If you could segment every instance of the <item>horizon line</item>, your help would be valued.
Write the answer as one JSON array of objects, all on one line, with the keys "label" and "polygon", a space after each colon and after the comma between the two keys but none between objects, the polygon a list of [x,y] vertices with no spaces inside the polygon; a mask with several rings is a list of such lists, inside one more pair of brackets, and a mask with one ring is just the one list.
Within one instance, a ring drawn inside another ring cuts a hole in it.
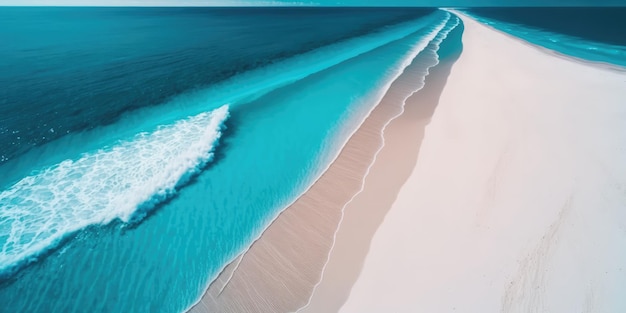
[{"label": "horizon line", "polygon": [[525,5],[512,5],[500,6],[486,5],[464,6],[448,6],[402,5],[332,5],[310,4],[296,4],[290,3],[288,4],[275,4],[257,5],[241,4],[219,5],[179,5],[181,4],[173,5],[164,4],[160,5],[121,5],[117,4],[113,5],[97,4],[92,5],[88,4],[0,4],[0,7],[83,7],[120,8],[124,7],[145,8],[232,8],[274,8],[278,7],[293,8],[313,7],[318,8],[428,8],[451,9],[482,8],[597,8],[603,7],[608,8],[626,8],[626,5],[621,6],[611,5],[563,5],[559,6],[551,5],[535,5],[531,6]]}]

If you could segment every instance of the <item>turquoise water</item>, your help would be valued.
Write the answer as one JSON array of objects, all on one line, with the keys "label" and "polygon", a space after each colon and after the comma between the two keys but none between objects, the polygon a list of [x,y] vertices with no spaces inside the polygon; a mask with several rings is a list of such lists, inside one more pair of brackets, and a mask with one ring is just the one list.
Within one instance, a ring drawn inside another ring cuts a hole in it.
[{"label": "turquoise water", "polygon": [[565,55],[589,61],[626,67],[626,37],[623,32],[626,27],[626,8],[621,7],[613,8],[573,8],[481,8],[471,9],[466,11],[479,21],[536,45],[541,46]]},{"label": "turquoise water", "polygon": [[[68,132],[50,141],[15,150],[0,168],[0,242],[3,246],[0,262],[4,275],[0,287],[0,302],[12,312],[180,312],[193,303],[221,268],[252,242],[278,213],[312,183],[334,157],[341,145],[377,102],[389,85],[421,50],[442,30],[452,16],[442,11],[415,11],[412,20],[403,15],[401,22],[379,23],[370,31],[324,44],[312,50],[277,59],[199,88],[194,87],[158,105],[142,106],[106,122]],[[12,137],[19,137],[44,125],[9,132]],[[110,114],[105,101],[94,109]],[[46,125],[50,134],[57,133],[58,126]],[[40,118],[53,120],[52,116],[40,112]],[[18,101],[11,95],[5,95],[4,101]]]}]

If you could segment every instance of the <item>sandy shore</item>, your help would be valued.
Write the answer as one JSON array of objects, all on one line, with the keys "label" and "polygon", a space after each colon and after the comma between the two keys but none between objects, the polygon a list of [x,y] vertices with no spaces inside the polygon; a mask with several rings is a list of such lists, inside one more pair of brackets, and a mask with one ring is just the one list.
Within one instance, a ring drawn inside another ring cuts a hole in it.
[{"label": "sandy shore", "polygon": [[[383,146],[382,132],[392,120],[401,115],[406,98],[422,87],[427,68],[437,64],[435,53],[417,57],[399,78],[394,81],[383,98],[345,145],[337,158],[309,190],[281,213],[244,255],[228,265],[211,285],[204,296],[189,312],[293,312],[306,305],[315,287],[320,280],[335,238],[335,234],[343,216],[343,208],[363,189],[363,181]],[[410,169],[410,164],[401,174]],[[398,183],[396,191],[402,186]]]},{"label": "sandy shore", "polygon": [[626,310],[626,218],[626,108],[626,75],[605,69],[552,56],[465,17],[464,51],[452,70],[422,142],[416,164],[374,237],[362,269],[340,312],[619,312]]},{"label": "sandy shore", "polygon": [[[344,208],[344,217],[336,236],[336,241],[321,281],[307,306],[298,312],[303,313],[337,312],[349,296],[352,286],[359,276],[373,236],[396,199],[401,188],[409,177],[416,163],[425,130],[435,110],[450,71],[460,52],[456,50],[435,67],[430,69],[425,88],[416,93],[407,100],[403,114],[389,124],[384,133],[385,143],[365,180],[363,190]],[[460,39],[449,38],[448,40],[455,41]],[[458,37],[463,33],[459,30]]]},{"label": "sandy shore", "polygon": [[626,310],[626,251],[626,137],[625,74],[555,56],[462,16],[465,24],[462,55],[452,55],[430,71],[425,88],[408,99],[402,112],[402,95],[421,73],[409,70],[392,85],[387,95],[345,146],[338,158],[304,196],[284,211],[244,256],[228,266],[191,312],[299,312],[303,313],[362,312],[620,312]]}]

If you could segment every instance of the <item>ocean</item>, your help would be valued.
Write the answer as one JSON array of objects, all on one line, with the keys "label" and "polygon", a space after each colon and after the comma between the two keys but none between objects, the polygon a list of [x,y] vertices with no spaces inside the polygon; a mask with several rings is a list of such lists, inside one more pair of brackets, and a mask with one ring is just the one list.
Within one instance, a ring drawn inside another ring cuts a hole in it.
[{"label": "ocean", "polygon": [[0,124],[0,301],[9,312],[182,312],[194,303],[221,268],[252,243],[283,208],[296,199],[323,171],[390,84],[415,56],[410,52],[423,50],[454,17],[436,9],[374,8],[10,8],[0,8]]},{"label": "ocean", "polygon": [[626,27],[626,7],[537,7],[533,8],[474,8],[467,10],[469,14],[486,24],[536,45],[549,49],[564,55],[588,61],[606,64],[622,68],[626,67],[626,37],[623,32]]}]

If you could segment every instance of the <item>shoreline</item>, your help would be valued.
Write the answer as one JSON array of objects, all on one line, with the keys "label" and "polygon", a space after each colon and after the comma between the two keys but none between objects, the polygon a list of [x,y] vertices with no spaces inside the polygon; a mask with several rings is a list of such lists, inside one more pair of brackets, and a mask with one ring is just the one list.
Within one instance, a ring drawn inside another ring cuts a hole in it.
[{"label": "shoreline", "polygon": [[[353,251],[350,251],[351,260],[357,262],[347,262],[341,258],[347,255],[343,254],[339,261],[335,261],[336,248],[341,252],[347,247],[337,247],[338,243],[343,243],[347,237],[353,240],[357,238],[361,241],[365,236],[352,233],[347,236],[341,233],[347,228],[354,230],[354,226],[345,224],[352,221],[349,212],[364,204],[362,198],[368,198],[367,204],[376,203],[376,198],[368,199],[371,192],[369,181],[384,178],[378,173],[380,163],[394,162],[396,169],[398,160],[389,160],[388,151],[400,152],[396,150],[399,143],[396,139],[402,137],[402,143],[407,144],[411,140],[397,133],[398,124],[406,124],[407,115],[413,115],[416,106],[423,106],[417,110],[427,116],[425,112],[436,107],[437,98],[445,84],[446,77],[458,54],[455,47],[452,48],[454,56],[445,55],[450,53],[447,40],[456,41],[450,36],[457,36],[462,33],[462,25],[459,19],[454,27],[438,43],[431,43],[425,51],[415,59],[413,64],[406,70],[415,76],[419,73],[421,88],[411,93],[400,101],[400,112],[388,121],[381,130],[380,136],[382,144],[362,181],[362,189],[345,204],[342,210],[342,219],[335,232],[333,244],[330,251],[319,282],[316,285],[306,305],[300,308],[295,312],[333,312],[328,306],[329,299],[336,298],[338,290],[336,285],[341,285],[348,280],[346,273],[355,269],[359,260],[354,259]],[[366,224],[379,224],[390,206],[383,210],[379,208],[372,213],[383,215],[373,218],[365,215]],[[377,186],[385,189],[385,197],[394,199],[401,184],[392,190],[389,190],[388,186]],[[322,297],[323,303],[323,308],[315,308],[317,292],[327,293]],[[398,83],[403,84],[415,84],[414,77],[400,77]],[[338,265],[342,269],[329,274],[329,268]],[[436,60],[429,66],[418,66],[428,60]],[[388,101],[395,101],[386,97],[382,100],[380,105],[384,105]],[[403,167],[401,172],[410,172],[410,167]],[[363,220],[360,218],[358,228],[363,228]],[[357,242],[351,242],[350,246],[354,246]],[[444,52],[444,57],[440,58],[441,52]],[[393,91],[390,92],[389,98],[392,98]],[[426,125],[417,123],[419,127]],[[419,149],[419,144],[413,147]],[[324,286],[329,283],[333,286]],[[386,180],[383,185],[388,185]],[[450,45],[454,46],[455,42]]]},{"label": "shoreline", "polygon": [[[255,305],[265,302],[261,299],[244,301],[240,300],[252,297],[258,297],[258,294],[250,293],[250,287],[241,288],[233,287],[232,280],[234,278],[242,281],[234,284],[241,286],[249,285],[245,280],[241,280],[240,276],[254,275],[250,273],[238,275],[238,270],[242,262],[249,262],[243,267],[258,270],[265,268],[257,264],[261,263],[265,265],[270,264],[277,260],[267,252],[277,252],[271,245],[278,243],[282,245],[293,246],[293,242],[281,240],[279,233],[288,233],[293,232],[274,225],[279,223],[290,224],[284,220],[290,220],[287,216],[292,215],[293,206],[311,194],[311,190],[317,185],[322,185],[325,193],[331,191],[326,184],[319,183],[333,166],[338,167],[337,162],[354,136],[358,134],[364,125],[372,116],[373,112],[378,109],[383,98],[388,94],[390,89],[416,58],[440,32],[453,15],[449,13],[449,17],[424,36],[424,39],[429,38],[425,43],[421,41],[415,43],[410,54],[402,63],[402,68],[397,70],[395,78],[391,80],[377,92],[377,100],[365,117],[363,121],[347,138],[342,148],[338,150],[336,155],[316,180],[298,197],[290,204],[276,214],[264,231],[256,238],[250,246],[227,263],[206,288],[199,299],[187,308],[184,312],[209,312],[219,307],[222,312],[240,312],[243,306],[254,306],[255,311],[261,309]],[[308,200],[305,206],[319,203],[320,199],[316,200]],[[265,240],[270,232],[277,232],[274,238]],[[275,311],[274,304],[263,303]],[[294,307],[293,312],[305,304],[304,303]],[[284,280],[276,284],[285,287]],[[223,279],[222,275],[228,273],[229,278]],[[345,187],[341,185],[334,186],[340,190]],[[263,255],[264,260],[258,260],[258,255]],[[233,294],[223,294],[226,290],[231,291]],[[255,253],[249,253],[253,249],[260,251]],[[283,262],[292,263],[283,258]],[[267,241],[269,245],[262,247]],[[247,261],[256,257],[257,260]],[[220,301],[216,300],[219,295]],[[252,258],[247,256],[253,254]],[[292,264],[281,264],[288,266]],[[315,211],[309,208],[310,212]],[[217,293],[215,289],[220,289]],[[293,292],[288,289],[288,293]],[[221,284],[219,288],[215,287]]]},{"label": "shoreline", "polygon": [[424,132],[436,107],[450,71],[454,64],[458,55],[439,60],[439,64],[431,68],[425,82],[427,86],[412,95],[406,100],[402,114],[395,118],[384,130],[385,143],[372,166],[372,171],[364,180],[365,185],[362,193],[356,195],[355,200],[346,206],[343,221],[337,231],[337,240],[332,250],[323,276],[308,305],[296,312],[303,313],[337,312],[348,297],[352,285],[359,276],[368,251],[370,241],[388,213],[400,190],[410,175],[419,155],[420,143],[424,136]]}]

